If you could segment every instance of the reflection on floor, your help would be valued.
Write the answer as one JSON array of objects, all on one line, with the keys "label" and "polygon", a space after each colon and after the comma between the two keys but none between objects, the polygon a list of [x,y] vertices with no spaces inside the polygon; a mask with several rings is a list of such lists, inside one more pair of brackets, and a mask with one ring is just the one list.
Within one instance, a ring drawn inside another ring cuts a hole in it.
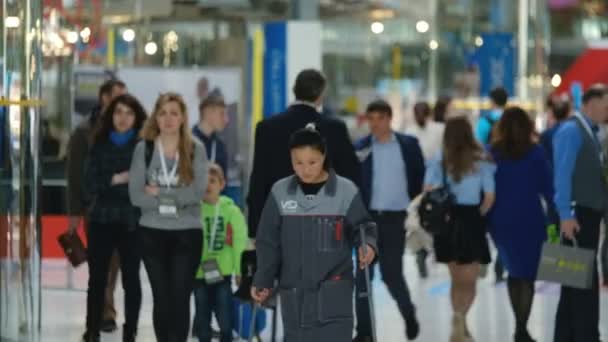
[{"label": "reflection on floor", "polygon": [[[83,331],[85,316],[87,270],[85,265],[75,271],[68,285],[65,262],[57,262],[45,262],[43,267],[42,332],[42,342],[59,342],[78,341]],[[451,312],[448,294],[450,286],[446,268],[441,265],[433,265],[428,279],[422,280],[418,277],[413,258],[407,256],[404,270],[418,311],[422,332],[417,341],[428,342],[439,342],[448,341]],[[513,320],[504,283],[496,286],[490,276],[479,281],[477,299],[469,316],[469,324],[473,334],[478,342],[507,342],[512,341]],[[544,283],[537,283],[538,294],[536,298],[529,327],[532,334],[539,342],[550,342],[553,338],[553,325],[559,290],[557,286]],[[385,342],[405,341],[403,326],[396,307],[382,283],[376,280],[375,289],[379,341]],[[138,337],[139,342],[155,341],[151,320],[151,296],[145,273],[142,269],[144,299]],[[602,290],[601,317],[602,336],[608,339],[608,291]],[[120,332],[102,335],[102,342],[121,341]],[[116,303],[122,303],[122,291],[119,285],[116,294]],[[262,335],[264,341],[270,341],[268,328]],[[75,289],[65,290],[69,286]],[[124,311],[119,307],[119,313]]]}]

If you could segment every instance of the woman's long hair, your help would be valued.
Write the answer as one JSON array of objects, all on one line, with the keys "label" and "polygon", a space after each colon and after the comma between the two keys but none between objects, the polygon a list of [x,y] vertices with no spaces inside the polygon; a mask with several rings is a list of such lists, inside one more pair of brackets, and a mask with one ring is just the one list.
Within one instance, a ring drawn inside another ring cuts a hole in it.
[{"label": "woman's long hair", "polygon": [[492,148],[499,153],[499,157],[515,160],[522,158],[528,153],[534,144],[533,138],[534,130],[534,124],[526,112],[521,107],[510,107],[505,110],[497,124],[492,139]]},{"label": "woman's long hair", "polygon": [[127,106],[132,110],[135,116],[135,119],[133,127],[137,135],[142,128],[147,118],[145,110],[139,101],[133,96],[129,94],[123,94],[113,99],[107,109],[102,113],[96,125],[91,139],[92,145],[105,141],[109,138],[110,133],[114,128],[113,117],[117,107],[120,104]]},{"label": "woman's long hair", "polygon": [[467,174],[475,169],[475,163],[484,158],[484,154],[483,149],[475,139],[473,133],[472,126],[466,117],[455,117],[447,120],[444,134],[443,149],[443,158],[444,164],[448,172],[457,183]]},{"label": "woman's long hair", "polygon": [[142,138],[147,141],[156,141],[160,133],[160,129],[158,125],[157,119],[164,105],[171,102],[177,103],[183,117],[183,123],[180,129],[180,135],[178,145],[179,160],[178,171],[180,182],[185,185],[191,184],[194,178],[193,161],[193,156],[194,143],[189,128],[187,107],[181,95],[169,92],[164,94],[159,95],[154,107],[154,111],[143,127],[141,134]]}]

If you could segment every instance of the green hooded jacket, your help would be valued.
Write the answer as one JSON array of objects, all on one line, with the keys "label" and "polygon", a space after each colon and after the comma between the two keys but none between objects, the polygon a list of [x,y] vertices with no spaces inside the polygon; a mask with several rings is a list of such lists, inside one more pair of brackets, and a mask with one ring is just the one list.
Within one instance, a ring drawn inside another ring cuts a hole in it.
[{"label": "green hooded jacket", "polygon": [[[218,206],[202,202],[201,206],[203,234],[203,251],[201,264],[198,269],[196,279],[204,279],[204,273],[201,266],[203,262],[213,259],[217,260],[222,276],[241,275],[241,256],[245,249],[247,244],[247,228],[245,219],[239,207],[228,197],[221,196],[218,202]],[[212,246],[210,246],[211,240],[213,233],[214,222],[217,222]],[[216,209],[218,213],[217,221],[215,218]]]}]

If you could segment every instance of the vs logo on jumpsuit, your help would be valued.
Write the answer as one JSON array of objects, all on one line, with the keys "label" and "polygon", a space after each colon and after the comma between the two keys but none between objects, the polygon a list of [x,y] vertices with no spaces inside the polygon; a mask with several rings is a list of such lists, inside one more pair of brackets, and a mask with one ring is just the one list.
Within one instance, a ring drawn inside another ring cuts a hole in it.
[{"label": "vs logo on jumpsuit", "polygon": [[296,212],[298,208],[298,202],[294,200],[289,200],[287,201],[281,201],[281,205],[282,209],[286,212]]}]

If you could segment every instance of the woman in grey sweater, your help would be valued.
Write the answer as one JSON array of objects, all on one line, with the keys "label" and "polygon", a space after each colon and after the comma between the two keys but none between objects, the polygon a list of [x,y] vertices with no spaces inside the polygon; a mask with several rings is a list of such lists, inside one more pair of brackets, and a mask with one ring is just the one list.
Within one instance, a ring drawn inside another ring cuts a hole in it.
[{"label": "woman in grey sweater", "polygon": [[143,141],[138,144],[135,150],[129,174],[129,192],[132,203],[141,208],[142,214],[140,221],[140,239],[143,261],[149,277],[153,296],[153,321],[157,342],[183,342],[187,340],[190,316],[189,301],[194,282],[196,270],[200,262],[202,247],[202,237],[200,204],[207,181],[208,163],[205,150],[201,144],[193,140],[190,134],[185,103],[180,95],[172,93],[160,94],[151,117],[146,122],[142,132]]}]

